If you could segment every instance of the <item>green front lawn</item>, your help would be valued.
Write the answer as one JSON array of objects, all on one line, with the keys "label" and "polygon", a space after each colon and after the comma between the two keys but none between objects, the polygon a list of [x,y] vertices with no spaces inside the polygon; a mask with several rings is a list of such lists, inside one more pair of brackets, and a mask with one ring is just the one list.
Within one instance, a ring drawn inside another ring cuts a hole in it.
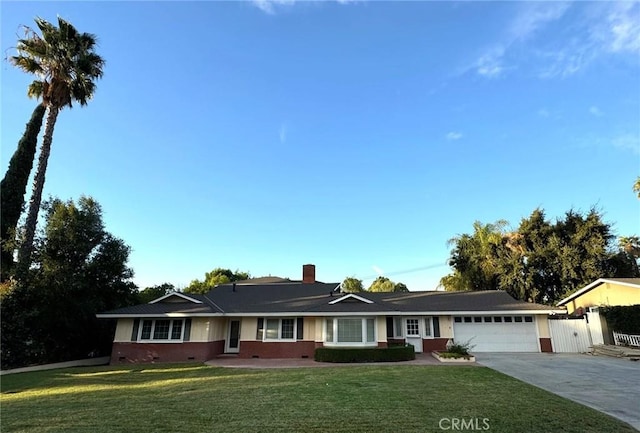
[{"label": "green front lawn", "polygon": [[382,366],[311,368],[266,370],[224,369],[192,364],[80,368],[8,375],[1,378],[1,431],[6,432],[186,432],[412,432],[454,431],[450,420],[443,420],[440,428],[441,419],[457,418],[473,424],[473,429],[493,432],[634,432],[631,427],[608,416],[483,367],[465,366]]}]

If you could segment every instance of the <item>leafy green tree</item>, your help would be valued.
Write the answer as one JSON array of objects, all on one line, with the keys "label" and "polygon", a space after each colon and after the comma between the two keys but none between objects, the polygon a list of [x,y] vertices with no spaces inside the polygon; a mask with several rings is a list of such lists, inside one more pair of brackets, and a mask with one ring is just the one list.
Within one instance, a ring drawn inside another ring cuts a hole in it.
[{"label": "leafy green tree", "polygon": [[353,277],[346,277],[341,286],[342,292],[352,293],[363,292],[364,290],[362,280],[357,279]]},{"label": "leafy green tree", "polygon": [[58,16],[58,27],[41,18],[36,18],[35,21],[42,35],[37,34],[33,29],[25,27],[26,37],[18,40],[17,55],[10,57],[11,63],[26,72],[35,75],[36,79],[28,86],[27,96],[43,100],[41,104],[47,108],[46,123],[24,230],[24,238],[19,250],[17,279],[24,280],[30,265],[37,220],[42,198],[46,170],[51,149],[54,129],[59,112],[65,107],[71,107],[74,100],[84,107],[93,96],[96,89],[95,81],[103,76],[104,60],[95,52],[96,40],[95,35],[79,32],[68,22]]},{"label": "leafy green tree", "polygon": [[71,200],[65,202],[57,199],[45,203],[45,225],[36,239],[34,254],[34,265],[29,271],[29,285],[18,284],[4,298],[0,306],[1,313],[2,364],[3,368],[84,358],[93,355],[104,355],[110,353],[115,324],[95,318],[96,313],[133,304],[137,301],[137,290],[131,279],[134,273],[127,265],[130,250],[128,246],[105,230],[102,218],[102,209],[96,201],[88,197],[81,197],[77,203]]},{"label": "leafy green tree", "polygon": [[148,303],[152,301],[177,290],[175,288],[171,283],[164,283],[162,284],[148,287],[138,293],[138,303]]},{"label": "leafy green tree", "polygon": [[637,195],[638,199],[640,199],[640,176],[638,176],[633,186],[633,190]]},{"label": "leafy green tree", "polygon": [[193,280],[188,287],[185,288],[184,293],[206,293],[212,289],[217,285],[249,279],[251,275],[247,272],[243,272],[238,270],[234,272],[228,269],[220,268],[216,268],[211,271],[206,273],[204,280]]},{"label": "leafy green tree", "polygon": [[440,280],[446,290],[504,290],[518,299],[534,302],[553,304],[575,290],[601,277],[638,277],[637,263],[620,248],[616,248],[610,226],[604,222],[599,212],[593,208],[585,214],[570,210],[560,219],[553,223],[547,220],[543,210],[537,209],[527,218],[523,219],[516,232],[505,232],[503,224],[491,225],[474,224],[474,234],[454,237],[450,263],[454,272]]},{"label": "leafy green tree", "polygon": [[396,283],[394,287],[394,292],[409,292],[409,290],[407,286],[403,283],[399,282],[401,283]]},{"label": "leafy green tree", "polygon": [[454,245],[449,263],[455,270],[453,274],[442,279],[441,283],[448,290],[484,290],[497,288],[496,271],[498,267],[496,253],[502,242],[507,224],[503,219],[491,224],[483,224],[478,221],[474,222],[473,227],[474,231],[471,235],[467,234],[459,235],[449,240],[449,245]]},{"label": "leafy green tree", "polygon": [[38,137],[46,109],[43,105],[39,104],[34,110],[16,150],[10,160],[8,169],[0,184],[0,258],[0,283],[8,279],[14,264],[13,256],[15,232],[24,204],[24,198],[36,151]]},{"label": "leafy green tree", "polygon": [[395,288],[395,284],[389,278],[382,276],[378,276],[373,282],[368,289],[369,292],[393,292]]}]

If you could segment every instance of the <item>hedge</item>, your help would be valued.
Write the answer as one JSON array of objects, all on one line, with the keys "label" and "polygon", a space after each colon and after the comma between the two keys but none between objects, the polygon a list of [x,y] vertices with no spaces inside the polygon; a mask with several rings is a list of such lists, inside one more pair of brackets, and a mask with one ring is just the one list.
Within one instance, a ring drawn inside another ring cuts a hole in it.
[{"label": "hedge", "polygon": [[325,347],[316,349],[314,359],[319,362],[351,363],[360,362],[389,362],[406,361],[415,359],[415,350],[411,344],[406,346],[400,346],[384,348],[329,348]]},{"label": "hedge", "polygon": [[633,305],[631,306],[622,306],[600,307],[600,311],[605,318],[607,322],[609,329],[616,332],[625,334],[640,335],[640,305]]}]

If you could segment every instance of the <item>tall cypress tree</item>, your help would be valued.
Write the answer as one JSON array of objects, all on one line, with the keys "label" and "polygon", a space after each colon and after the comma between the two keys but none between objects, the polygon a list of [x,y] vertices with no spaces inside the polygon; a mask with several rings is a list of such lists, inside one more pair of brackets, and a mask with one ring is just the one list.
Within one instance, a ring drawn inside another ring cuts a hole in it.
[{"label": "tall cypress tree", "polygon": [[24,203],[24,198],[29,177],[31,172],[36,151],[38,136],[41,128],[46,107],[40,104],[34,109],[31,119],[26,125],[26,129],[10,161],[8,169],[0,184],[0,227],[1,231],[0,272],[0,281],[5,281],[9,277],[13,264],[13,252],[5,249],[6,244],[10,241],[10,237],[18,222]]}]

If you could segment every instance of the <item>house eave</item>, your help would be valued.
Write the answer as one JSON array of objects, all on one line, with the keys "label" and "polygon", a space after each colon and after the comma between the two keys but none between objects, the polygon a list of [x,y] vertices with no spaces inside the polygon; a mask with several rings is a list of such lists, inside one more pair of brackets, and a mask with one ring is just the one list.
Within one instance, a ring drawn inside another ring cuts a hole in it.
[{"label": "house eave", "polygon": [[640,288],[638,284],[604,278],[600,278],[584,287],[558,302],[556,306],[561,306],[566,304],[571,301],[585,293],[597,287],[602,284],[606,284],[607,283],[636,288]]},{"label": "house eave", "polygon": [[514,310],[452,311],[390,311],[368,312],[287,312],[258,312],[220,313],[169,313],[147,314],[96,314],[97,318],[109,319],[175,317],[287,317],[324,317],[373,316],[459,316],[463,315],[470,316],[503,314],[524,315],[545,315],[566,314],[566,309],[534,310],[519,310]]}]

